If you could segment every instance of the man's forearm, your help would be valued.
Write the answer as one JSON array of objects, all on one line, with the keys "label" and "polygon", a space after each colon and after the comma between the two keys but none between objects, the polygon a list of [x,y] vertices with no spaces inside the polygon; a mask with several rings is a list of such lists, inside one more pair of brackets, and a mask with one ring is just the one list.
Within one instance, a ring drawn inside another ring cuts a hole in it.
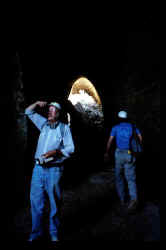
[{"label": "man's forearm", "polygon": [[31,110],[31,111],[35,109],[37,107],[38,103],[39,102],[36,102],[32,104],[25,109],[30,110]]},{"label": "man's forearm", "polygon": [[113,137],[111,136],[107,144],[106,153],[108,153],[112,144],[113,140]]},{"label": "man's forearm", "polygon": [[111,143],[109,143],[107,144],[106,153],[108,153],[111,145]]},{"label": "man's forearm", "polygon": [[139,134],[138,136],[141,146],[143,143],[143,138],[141,134]]},{"label": "man's forearm", "polygon": [[38,106],[41,108],[47,105],[47,102],[42,101],[38,101],[34,103],[30,105],[30,106],[25,109],[30,110],[32,111],[33,110]]},{"label": "man's forearm", "polygon": [[61,151],[61,150],[56,149],[58,150],[53,150],[49,152],[50,154],[50,156],[55,156],[59,157],[63,155]]},{"label": "man's forearm", "polygon": [[59,150],[52,150],[48,152],[43,155],[43,156],[47,158],[52,157],[59,157],[63,156],[62,152]]}]

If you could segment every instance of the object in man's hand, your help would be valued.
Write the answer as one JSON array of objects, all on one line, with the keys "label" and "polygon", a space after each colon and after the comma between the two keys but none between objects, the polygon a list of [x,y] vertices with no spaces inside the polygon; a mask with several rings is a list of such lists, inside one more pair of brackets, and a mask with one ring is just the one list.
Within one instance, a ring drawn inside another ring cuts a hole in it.
[{"label": "object in man's hand", "polygon": [[42,165],[50,162],[55,159],[53,158],[55,157],[44,158],[46,157],[41,157],[37,159],[37,163],[40,165]]}]

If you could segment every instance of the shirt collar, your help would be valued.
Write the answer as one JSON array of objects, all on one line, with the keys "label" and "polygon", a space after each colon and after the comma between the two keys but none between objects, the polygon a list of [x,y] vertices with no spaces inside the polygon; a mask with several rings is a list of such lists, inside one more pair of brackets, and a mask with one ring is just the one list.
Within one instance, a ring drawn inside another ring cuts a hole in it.
[{"label": "shirt collar", "polygon": [[55,128],[59,125],[59,121],[53,122],[55,123],[49,123],[51,122],[47,121],[46,125],[50,127],[52,129],[57,129]]}]

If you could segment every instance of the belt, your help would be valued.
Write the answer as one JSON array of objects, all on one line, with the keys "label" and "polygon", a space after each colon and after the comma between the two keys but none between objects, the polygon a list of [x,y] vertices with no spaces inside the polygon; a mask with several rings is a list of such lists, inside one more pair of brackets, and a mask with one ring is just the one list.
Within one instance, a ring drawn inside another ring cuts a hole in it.
[{"label": "belt", "polygon": [[129,154],[133,153],[128,149],[121,149],[117,148],[116,150],[119,152],[123,152],[121,153],[126,152]]},{"label": "belt", "polygon": [[64,164],[61,163],[49,164],[50,163],[43,164],[39,164],[39,161],[35,159],[34,161],[36,165],[38,165],[44,168],[58,167],[60,167]]}]

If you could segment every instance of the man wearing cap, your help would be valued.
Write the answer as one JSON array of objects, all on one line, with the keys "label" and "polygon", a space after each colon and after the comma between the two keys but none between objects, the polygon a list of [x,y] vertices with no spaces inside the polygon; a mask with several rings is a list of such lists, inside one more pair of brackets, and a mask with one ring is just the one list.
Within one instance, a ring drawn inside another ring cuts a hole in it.
[{"label": "man wearing cap", "polygon": [[41,108],[46,106],[48,102],[38,101],[26,108],[25,113],[28,117],[35,125],[39,130],[40,134],[36,151],[35,156],[35,165],[32,176],[31,185],[30,197],[31,203],[32,225],[32,231],[30,236],[29,241],[40,239],[43,233],[42,221],[43,211],[45,203],[45,193],[47,193],[49,199],[50,205],[50,222],[49,226],[51,241],[58,241],[59,229],[60,222],[58,215],[58,202],[61,198],[61,189],[59,184],[63,171],[63,161],[68,158],[74,151],[74,145],[70,129],[68,125],[64,124],[59,121],[59,117],[61,109],[61,104],[54,102],[49,105],[49,110],[47,119],[39,114],[35,110],[37,106]]},{"label": "man wearing cap", "polygon": [[[136,159],[132,154],[130,150],[130,141],[133,134],[133,128],[132,124],[128,121],[127,112],[123,111],[120,111],[118,115],[119,119],[119,124],[113,127],[107,145],[107,147],[105,156],[108,160],[109,154],[109,150],[111,146],[114,139],[115,137],[116,141],[116,145],[117,147],[115,153],[115,171],[116,185],[117,191],[123,206],[125,203],[125,183],[124,176],[127,182],[130,198],[130,202],[128,207],[129,211],[135,209],[138,203],[137,187],[136,182],[136,167],[135,165]],[[142,144],[142,137],[140,132],[137,127],[136,129],[136,133],[139,139],[141,144]]]}]

